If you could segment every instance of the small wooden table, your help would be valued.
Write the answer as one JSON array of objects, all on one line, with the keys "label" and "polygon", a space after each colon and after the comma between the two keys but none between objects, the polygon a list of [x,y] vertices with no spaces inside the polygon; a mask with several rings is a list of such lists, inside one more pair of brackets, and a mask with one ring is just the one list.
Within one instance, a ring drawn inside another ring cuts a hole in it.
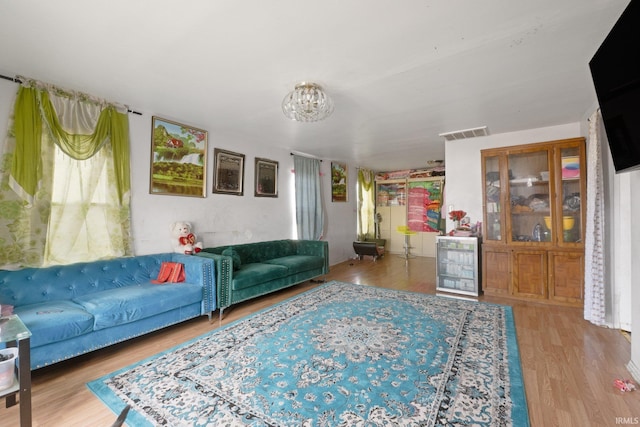
[{"label": "small wooden table", "polygon": [[17,376],[13,383],[10,387],[0,391],[0,397],[6,397],[6,407],[10,407],[16,404],[16,395],[19,395],[20,415],[20,427],[30,427],[32,423],[31,402],[31,378],[30,355],[30,341],[31,333],[17,315],[12,315],[5,317],[0,317],[0,342],[5,343],[7,347],[17,347],[18,351]]}]

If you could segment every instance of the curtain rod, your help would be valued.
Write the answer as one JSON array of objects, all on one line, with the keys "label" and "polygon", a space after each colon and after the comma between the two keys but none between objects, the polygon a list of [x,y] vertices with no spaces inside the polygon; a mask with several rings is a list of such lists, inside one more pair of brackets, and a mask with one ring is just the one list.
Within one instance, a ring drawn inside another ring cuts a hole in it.
[{"label": "curtain rod", "polygon": [[[301,154],[296,154],[291,152],[290,155],[292,156],[297,155],[303,157],[312,158],[312,157],[300,155]],[[315,158],[321,162],[323,162],[323,160],[321,159],[319,159]]]},{"label": "curtain rod", "polygon": [[[23,82],[19,79],[15,77],[11,77],[0,74],[0,78],[3,79],[11,81],[19,84]],[[142,113],[132,110],[127,107],[127,112],[137,115],[143,116],[142,115]]]}]

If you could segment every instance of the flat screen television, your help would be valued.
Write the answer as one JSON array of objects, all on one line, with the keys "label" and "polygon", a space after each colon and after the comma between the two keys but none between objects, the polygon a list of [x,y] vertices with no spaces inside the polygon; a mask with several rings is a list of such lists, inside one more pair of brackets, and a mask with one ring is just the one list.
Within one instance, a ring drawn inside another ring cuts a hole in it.
[{"label": "flat screen television", "polygon": [[640,169],[640,0],[631,0],[622,14],[589,63],[591,73],[603,120],[616,173]]}]

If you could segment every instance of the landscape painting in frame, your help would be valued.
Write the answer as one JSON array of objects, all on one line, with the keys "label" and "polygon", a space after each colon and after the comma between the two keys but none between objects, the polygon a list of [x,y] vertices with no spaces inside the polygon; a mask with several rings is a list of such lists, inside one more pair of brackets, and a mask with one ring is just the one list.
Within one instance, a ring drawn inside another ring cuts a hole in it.
[{"label": "landscape painting in frame", "polygon": [[244,165],[245,155],[221,149],[214,148],[214,169],[213,192],[216,193],[236,195],[243,196],[243,191]]},{"label": "landscape painting in frame", "polygon": [[332,183],[331,187],[332,197],[332,202],[347,202],[347,165],[343,163],[335,162],[331,162],[331,177]]},{"label": "landscape painting in frame", "polygon": [[208,136],[207,131],[153,116],[152,121],[152,137],[150,194],[158,194],[197,197],[206,197],[206,159]]},{"label": "landscape painting in frame", "polygon": [[278,197],[278,162],[262,158],[255,158],[255,197]]}]

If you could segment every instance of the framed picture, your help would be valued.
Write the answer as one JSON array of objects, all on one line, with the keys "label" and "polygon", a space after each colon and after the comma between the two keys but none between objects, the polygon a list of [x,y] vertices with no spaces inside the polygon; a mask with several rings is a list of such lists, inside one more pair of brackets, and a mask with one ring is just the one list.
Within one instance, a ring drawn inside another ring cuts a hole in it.
[{"label": "framed picture", "polygon": [[214,169],[213,192],[216,193],[236,195],[243,196],[243,191],[244,165],[245,155],[216,148],[214,151]]},{"label": "framed picture", "polygon": [[562,175],[562,179],[578,179],[580,175],[580,171],[579,156],[567,156],[561,158]]},{"label": "framed picture", "polygon": [[278,197],[278,162],[262,158],[255,158],[255,197]]},{"label": "framed picture", "polygon": [[332,202],[346,202],[348,194],[347,193],[347,184],[348,174],[347,165],[342,163],[336,162],[331,162],[331,178],[332,182],[331,186]]},{"label": "framed picture", "polygon": [[198,197],[206,197],[206,182],[205,178],[207,145],[208,135],[207,131],[153,116],[152,124],[150,194],[159,194]]}]

